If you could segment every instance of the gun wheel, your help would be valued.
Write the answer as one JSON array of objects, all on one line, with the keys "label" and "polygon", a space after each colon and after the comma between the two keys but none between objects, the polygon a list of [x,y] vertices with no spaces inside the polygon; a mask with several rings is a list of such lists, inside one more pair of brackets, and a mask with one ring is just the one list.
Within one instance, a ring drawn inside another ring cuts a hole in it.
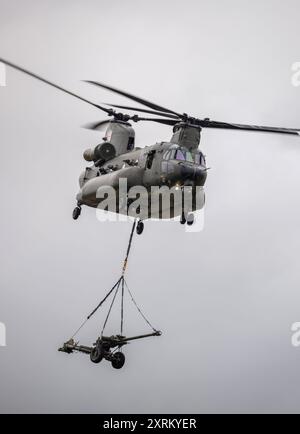
[{"label": "gun wheel", "polygon": [[92,350],[90,354],[90,360],[94,363],[100,363],[103,358],[102,346],[96,345]]},{"label": "gun wheel", "polygon": [[114,353],[111,361],[113,368],[117,369],[121,369],[124,365],[125,361],[125,357],[123,353],[121,352],[117,352],[115,353]]}]

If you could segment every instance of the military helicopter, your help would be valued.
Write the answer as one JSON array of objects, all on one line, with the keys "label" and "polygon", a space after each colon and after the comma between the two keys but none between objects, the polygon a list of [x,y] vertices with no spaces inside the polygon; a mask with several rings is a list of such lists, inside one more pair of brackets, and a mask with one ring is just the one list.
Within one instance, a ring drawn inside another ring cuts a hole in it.
[{"label": "military helicopter", "polygon": [[[99,105],[6,60],[0,58],[0,62],[41,81],[78,99],[106,113],[109,118],[85,126],[93,130],[99,130],[106,127],[106,131],[101,142],[91,149],[85,150],[83,154],[85,160],[92,164],[82,172],[79,178],[80,191],[77,195],[77,204],[73,212],[73,220],[78,219],[83,205],[100,208],[104,198],[98,192],[110,186],[117,191],[120,189],[120,179],[126,179],[126,205],[118,196],[113,212],[136,216],[137,208],[130,208],[130,201],[127,196],[130,189],[139,186],[144,187],[148,202],[152,198],[158,205],[155,209],[147,207],[147,213],[140,213],[136,230],[138,234],[142,234],[144,227],[144,220],[150,218],[165,218],[159,195],[154,198],[153,187],[163,187],[174,188],[180,192],[187,188],[191,191],[192,199],[188,208],[184,206],[184,201],[180,201],[179,207],[174,201],[167,202],[168,219],[180,215],[180,223],[192,225],[194,221],[193,211],[203,208],[205,201],[204,185],[207,177],[207,167],[205,157],[199,147],[202,129],[208,128],[299,135],[300,129],[271,127],[239,124],[215,121],[208,118],[201,119],[191,116],[186,113],[180,113],[113,87],[94,81],[86,82],[132,100],[148,108],[143,108],[111,104],[105,104]],[[141,121],[158,123],[173,127],[173,133],[169,141],[164,141],[142,148],[135,147],[135,132],[130,121],[135,123]],[[141,117],[137,114],[131,115],[114,110],[116,109],[126,110],[154,115],[155,117]]]}]

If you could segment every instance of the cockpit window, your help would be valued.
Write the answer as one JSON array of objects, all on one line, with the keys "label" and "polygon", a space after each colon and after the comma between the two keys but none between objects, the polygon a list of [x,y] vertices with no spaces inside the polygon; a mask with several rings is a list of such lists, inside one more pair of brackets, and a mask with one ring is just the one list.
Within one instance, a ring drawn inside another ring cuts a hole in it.
[{"label": "cockpit window", "polygon": [[201,152],[197,151],[195,151],[197,152],[192,154],[189,150],[182,148],[179,148],[175,149],[170,149],[165,152],[163,156],[164,161],[165,160],[170,160],[175,159],[179,161],[185,161],[199,165],[201,165],[205,166],[205,160],[204,156]]},{"label": "cockpit window", "polygon": [[199,155],[198,153],[194,155],[194,160],[197,165],[201,164],[200,163],[200,159],[201,161],[200,153]]},{"label": "cockpit window", "polygon": [[176,151],[175,158],[176,160],[185,161],[185,156],[183,151],[179,149]]},{"label": "cockpit window", "polygon": [[191,152],[187,150],[186,152],[185,150],[185,157],[186,161],[190,162],[194,162],[193,156],[192,156]]},{"label": "cockpit window", "polygon": [[198,165],[206,166],[204,165],[206,164],[204,155],[201,152],[194,154],[195,162]]},{"label": "cockpit window", "polygon": [[171,151],[169,150],[165,152],[163,156],[164,161],[165,160],[169,160],[170,159]]}]

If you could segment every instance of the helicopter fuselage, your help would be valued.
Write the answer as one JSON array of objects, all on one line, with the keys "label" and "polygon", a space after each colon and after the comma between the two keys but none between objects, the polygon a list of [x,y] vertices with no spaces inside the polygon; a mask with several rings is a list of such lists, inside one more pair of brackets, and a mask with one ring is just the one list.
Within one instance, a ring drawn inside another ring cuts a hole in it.
[{"label": "helicopter fuselage", "polygon": [[[172,218],[182,214],[184,205],[182,200],[178,204],[171,195],[171,201],[164,204],[160,198],[161,192],[166,190],[183,192],[184,188],[190,189],[192,197],[188,212],[203,208],[205,199],[203,187],[207,176],[207,170],[204,156],[200,150],[191,151],[186,148],[170,142],[161,142],[141,149],[136,148],[126,153],[119,155],[100,165],[94,164],[86,169],[81,175],[79,181],[81,188],[77,196],[78,204],[103,209],[102,204],[107,197],[108,189],[113,189],[117,195],[112,200],[116,202],[110,205],[113,212],[131,215],[129,204],[137,197],[143,201],[153,201],[155,206],[149,207],[147,215],[142,214],[140,218]],[[124,207],[124,194],[128,199],[128,206]],[[166,213],[164,208],[168,208],[170,214]]]}]

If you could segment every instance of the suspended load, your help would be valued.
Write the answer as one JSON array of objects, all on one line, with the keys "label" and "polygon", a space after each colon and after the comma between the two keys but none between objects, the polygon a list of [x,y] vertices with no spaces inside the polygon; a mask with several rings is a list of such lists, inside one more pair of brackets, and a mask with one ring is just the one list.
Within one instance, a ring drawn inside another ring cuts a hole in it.
[{"label": "suspended load", "polygon": [[[135,300],[125,280],[125,273],[134,233],[136,225],[136,219],[133,224],[126,255],[124,262],[121,276],[115,284],[95,308],[87,317],[71,338],[66,342],[57,350],[71,355],[74,352],[80,352],[90,355],[90,360],[94,363],[99,363],[104,359],[109,361],[115,369],[119,369],[123,367],[125,362],[125,356],[122,351],[124,345],[125,345],[131,341],[154,336],[160,336],[162,333],[154,328],[142,312]],[[112,294],[113,296],[102,329],[101,334],[92,346],[79,345],[79,342],[74,341],[74,338],[87,322],[97,311],[102,305]],[[123,335],[124,301],[125,289],[126,289],[133,303],[142,317],[152,330],[151,333],[139,335],[131,337],[127,337]],[[115,335],[108,337],[103,334],[119,291],[121,294],[121,317],[120,334]]]}]

